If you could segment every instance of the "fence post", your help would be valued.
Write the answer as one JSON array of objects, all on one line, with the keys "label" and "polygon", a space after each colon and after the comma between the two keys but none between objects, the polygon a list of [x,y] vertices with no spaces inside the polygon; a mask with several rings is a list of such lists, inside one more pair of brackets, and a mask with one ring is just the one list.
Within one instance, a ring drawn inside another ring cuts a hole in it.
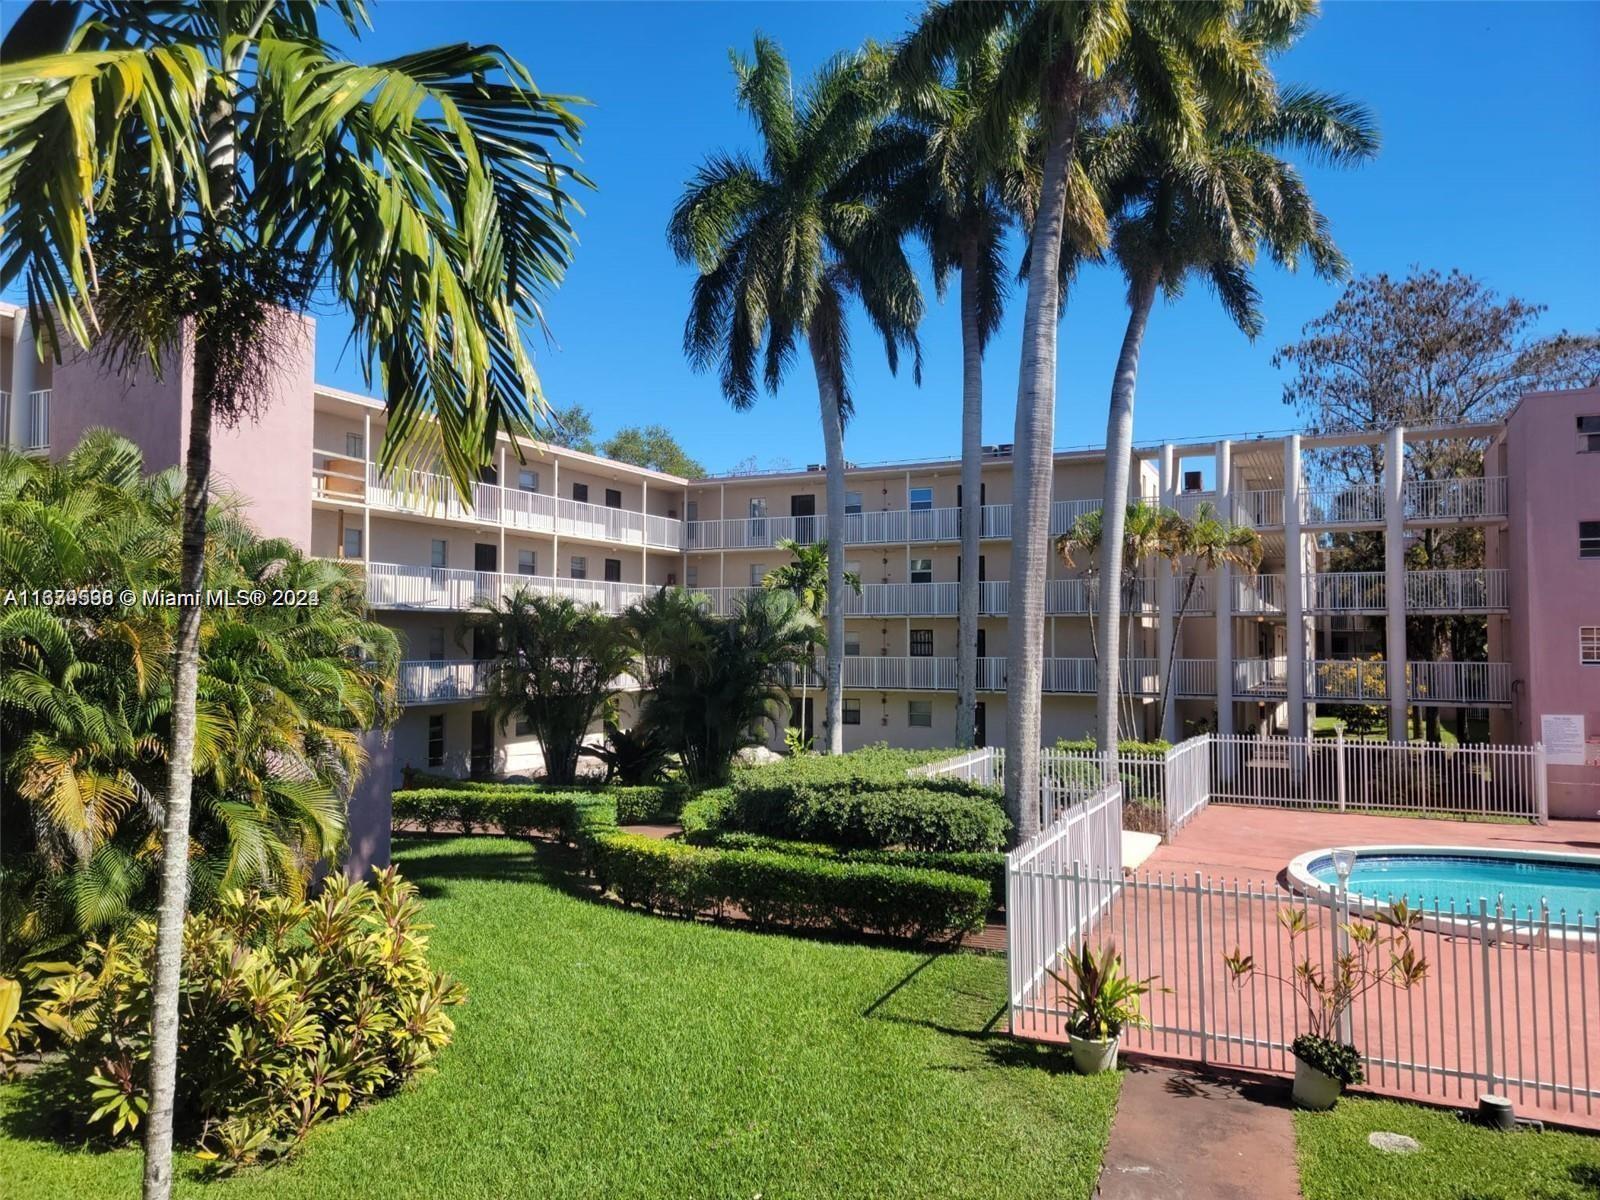
[{"label": "fence post", "polygon": [[1196,943],[1197,961],[1196,986],[1198,1025],[1200,1038],[1199,1057],[1202,1066],[1209,1061],[1207,1041],[1209,1021],[1207,1005],[1206,972],[1206,930],[1202,873],[1197,870],[1193,876],[1196,929]]},{"label": "fence post", "polygon": [[1169,747],[1163,754],[1163,824],[1162,839],[1163,843],[1170,843],[1172,837],[1174,784],[1173,757],[1173,748]]},{"label": "fence post", "polygon": [[1344,729],[1341,724],[1336,730],[1336,784],[1338,808],[1341,813],[1347,810],[1347,789],[1346,756],[1344,733]]},{"label": "fence post", "polygon": [[1546,752],[1542,741],[1534,744],[1533,761],[1535,790],[1536,820],[1539,825],[1548,825],[1548,786]]},{"label": "fence post", "polygon": [[1479,897],[1479,936],[1482,979],[1482,999],[1485,1090],[1492,1093],[1495,1089],[1494,1050],[1494,1021],[1493,990],[1490,976],[1491,964],[1488,905],[1486,897]]}]

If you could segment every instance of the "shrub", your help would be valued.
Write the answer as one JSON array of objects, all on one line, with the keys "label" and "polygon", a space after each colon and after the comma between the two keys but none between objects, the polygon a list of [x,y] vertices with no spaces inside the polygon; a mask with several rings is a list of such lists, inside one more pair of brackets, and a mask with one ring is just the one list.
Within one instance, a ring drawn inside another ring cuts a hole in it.
[{"label": "shrub", "polygon": [[929,851],[993,850],[1004,842],[1010,824],[998,803],[988,795],[969,795],[902,782],[899,787],[857,792],[839,788],[733,786],[731,801],[722,814],[723,827],[784,838],[822,842],[848,849],[901,847]]},{"label": "shrub", "polygon": [[1293,1041],[1291,1048],[1293,1055],[1313,1068],[1337,1080],[1345,1086],[1356,1086],[1365,1081],[1364,1064],[1359,1050],[1353,1045],[1311,1034],[1302,1034]]},{"label": "shrub", "polygon": [[473,784],[394,791],[392,799],[392,819],[414,823],[430,834],[443,829],[470,834],[494,825],[510,836],[526,836],[536,830],[572,838],[571,816],[574,804],[609,806],[613,814],[612,824],[668,823],[676,820],[685,799],[682,790],[666,787],[627,787],[599,790],[546,788],[542,785]]},{"label": "shrub", "polygon": [[[1119,753],[1125,755],[1163,755],[1172,748],[1172,743],[1162,739],[1143,741],[1128,739],[1121,739],[1118,744]],[[1054,748],[1059,751],[1073,753],[1094,753],[1097,749],[1097,744],[1093,738],[1059,739]]]},{"label": "shrub", "polygon": [[[180,1046],[175,1114],[184,1136],[199,1139],[201,1157],[226,1170],[289,1152],[322,1120],[395,1089],[427,1067],[454,1034],[448,1009],[466,999],[462,985],[429,968],[416,890],[392,869],[377,874],[372,885],[330,876],[318,900],[307,902],[232,892],[212,912],[192,914],[185,924],[180,1008],[184,1037]],[[76,1119],[117,1137],[134,1131],[146,1115],[154,924],[139,920],[124,933],[91,943],[73,971],[49,979],[37,1018],[63,1045],[68,1102]]]},{"label": "shrub", "polygon": [[627,903],[681,914],[718,913],[733,905],[757,925],[831,929],[915,937],[980,928],[990,903],[990,886],[980,880],[952,873],[883,863],[853,861],[759,849],[719,850],[618,833],[601,834],[592,841],[598,879]]}]

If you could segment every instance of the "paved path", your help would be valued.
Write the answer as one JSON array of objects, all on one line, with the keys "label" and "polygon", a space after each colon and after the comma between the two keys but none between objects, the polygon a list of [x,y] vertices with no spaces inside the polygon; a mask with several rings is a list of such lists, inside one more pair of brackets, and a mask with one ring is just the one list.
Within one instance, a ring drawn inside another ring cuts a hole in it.
[{"label": "paved path", "polygon": [[1102,1200],[1299,1200],[1292,1116],[1282,1082],[1239,1081],[1135,1063],[1126,1071],[1097,1194]]}]

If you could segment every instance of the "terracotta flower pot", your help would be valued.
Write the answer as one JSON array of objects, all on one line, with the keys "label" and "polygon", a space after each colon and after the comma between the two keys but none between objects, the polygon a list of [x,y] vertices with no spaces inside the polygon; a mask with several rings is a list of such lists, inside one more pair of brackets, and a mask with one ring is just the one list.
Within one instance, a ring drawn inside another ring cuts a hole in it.
[{"label": "terracotta flower pot", "polygon": [[1119,1043],[1119,1037],[1101,1040],[1082,1037],[1069,1033],[1069,1045],[1075,1068],[1081,1074],[1090,1075],[1108,1072],[1116,1068]]},{"label": "terracotta flower pot", "polygon": [[1332,1108],[1342,1093],[1344,1084],[1339,1080],[1327,1074],[1296,1057],[1295,1075],[1292,1090],[1292,1099],[1298,1107],[1315,1111],[1324,1111]]}]

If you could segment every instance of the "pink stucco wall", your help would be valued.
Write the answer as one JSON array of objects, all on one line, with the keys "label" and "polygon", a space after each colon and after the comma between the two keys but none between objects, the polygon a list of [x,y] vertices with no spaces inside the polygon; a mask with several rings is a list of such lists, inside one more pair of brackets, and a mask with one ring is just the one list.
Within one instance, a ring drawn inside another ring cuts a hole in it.
[{"label": "pink stucco wall", "polygon": [[[313,420],[314,322],[303,318],[276,358],[269,386],[270,401],[256,417],[231,428],[218,424],[213,429],[213,483],[247,499],[249,521],[265,536],[287,538],[306,551],[311,547],[310,470]],[[159,376],[146,368],[117,373],[95,356],[72,352],[54,370],[51,405],[51,451],[60,455],[76,444],[87,429],[98,426],[114,428],[142,448],[147,470],[159,470],[182,463],[188,438],[192,376],[188,355],[175,355]]]},{"label": "pink stucco wall", "polygon": [[1600,415],[1600,388],[1528,394],[1509,418],[1500,451],[1508,479],[1509,518],[1504,553],[1510,584],[1510,617],[1505,630],[1513,677],[1513,732],[1516,742],[1539,741],[1543,714],[1584,714],[1590,765],[1550,768],[1551,817],[1600,818],[1600,666],[1583,666],[1579,659],[1579,626],[1600,624],[1600,559],[1578,557],[1578,521],[1600,519],[1600,453],[1579,453],[1576,425],[1578,415]]}]

